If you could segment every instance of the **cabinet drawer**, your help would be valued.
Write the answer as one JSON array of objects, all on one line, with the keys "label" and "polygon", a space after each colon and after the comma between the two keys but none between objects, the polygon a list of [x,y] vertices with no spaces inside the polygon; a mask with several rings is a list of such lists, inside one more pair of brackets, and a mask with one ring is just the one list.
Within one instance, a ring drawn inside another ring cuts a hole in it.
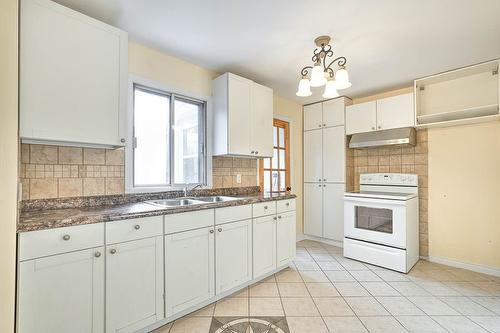
[{"label": "cabinet drawer", "polygon": [[106,244],[110,244],[150,237],[161,235],[163,234],[163,216],[150,217],[124,220],[109,222],[106,223]]},{"label": "cabinet drawer", "polygon": [[277,212],[279,213],[283,212],[292,211],[296,210],[296,206],[295,199],[289,199],[285,200],[278,200],[277,203]]},{"label": "cabinet drawer", "polygon": [[254,204],[253,205],[253,218],[261,216],[272,215],[276,213],[276,201],[268,201],[270,202],[265,202]]},{"label": "cabinet drawer", "polygon": [[215,224],[221,224],[236,221],[248,219],[252,218],[252,205],[244,205],[242,206],[238,206],[219,208],[215,209]]},{"label": "cabinet drawer", "polygon": [[165,216],[165,234],[169,234],[179,232],[206,227],[214,225],[214,212],[213,208],[208,210],[204,210],[168,215]]},{"label": "cabinet drawer", "polygon": [[104,244],[104,223],[92,224],[44,230],[21,233],[19,236],[19,257],[21,261],[41,257],[68,252],[105,245]]}]

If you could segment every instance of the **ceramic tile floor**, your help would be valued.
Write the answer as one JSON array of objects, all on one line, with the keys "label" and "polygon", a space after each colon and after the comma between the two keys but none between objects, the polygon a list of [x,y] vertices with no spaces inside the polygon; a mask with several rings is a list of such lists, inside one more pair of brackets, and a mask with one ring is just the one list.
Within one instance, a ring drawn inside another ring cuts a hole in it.
[{"label": "ceramic tile floor", "polygon": [[500,332],[500,278],[420,260],[408,275],[347,259],[342,256],[342,249],[312,241],[300,241],[298,245],[296,259],[290,268],[190,315],[182,318],[153,332],[156,333],[209,333],[213,317],[286,317],[289,333],[356,332]]}]

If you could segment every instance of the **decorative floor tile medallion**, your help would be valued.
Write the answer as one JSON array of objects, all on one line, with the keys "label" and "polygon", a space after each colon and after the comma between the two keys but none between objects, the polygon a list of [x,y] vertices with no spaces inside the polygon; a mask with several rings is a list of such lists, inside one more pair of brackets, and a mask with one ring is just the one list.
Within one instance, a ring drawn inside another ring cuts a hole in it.
[{"label": "decorative floor tile medallion", "polygon": [[285,317],[213,317],[209,333],[290,333],[288,327]]}]

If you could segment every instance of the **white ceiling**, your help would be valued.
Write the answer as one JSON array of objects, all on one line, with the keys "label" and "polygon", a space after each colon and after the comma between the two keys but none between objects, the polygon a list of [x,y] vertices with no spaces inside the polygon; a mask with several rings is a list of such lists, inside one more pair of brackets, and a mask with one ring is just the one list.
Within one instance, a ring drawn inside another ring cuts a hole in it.
[{"label": "white ceiling", "polygon": [[60,3],[127,31],[132,39],[159,49],[204,67],[220,72],[230,71],[274,88],[276,93],[304,104],[321,100],[322,88],[313,88],[313,95],[308,98],[295,97],[301,67],[310,64],[315,37],[326,34],[333,36],[335,56],[347,56],[352,87],[342,91],[345,95],[357,97],[410,85],[415,78],[500,57],[500,0],[494,0],[289,0],[177,0],[56,0]]}]

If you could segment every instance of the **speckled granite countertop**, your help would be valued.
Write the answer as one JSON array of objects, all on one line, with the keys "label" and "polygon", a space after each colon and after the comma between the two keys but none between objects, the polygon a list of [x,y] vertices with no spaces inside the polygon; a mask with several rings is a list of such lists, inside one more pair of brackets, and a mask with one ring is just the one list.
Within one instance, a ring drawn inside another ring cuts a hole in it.
[{"label": "speckled granite countertop", "polygon": [[[238,200],[227,201],[178,207],[165,208],[159,207],[139,201],[131,200],[135,202],[115,204],[108,204],[100,205],[78,206],[66,208],[55,208],[49,204],[50,209],[35,209],[29,205],[25,205],[25,209],[21,211],[17,228],[17,232],[24,232],[55,228],[111,221],[152,216],[172,214],[191,211],[249,204],[268,201],[296,198],[295,194],[286,194],[274,195],[253,192],[249,193],[228,194],[227,192],[222,195],[230,195],[234,197],[238,197]],[[157,198],[146,198],[146,200],[152,200]]]}]

